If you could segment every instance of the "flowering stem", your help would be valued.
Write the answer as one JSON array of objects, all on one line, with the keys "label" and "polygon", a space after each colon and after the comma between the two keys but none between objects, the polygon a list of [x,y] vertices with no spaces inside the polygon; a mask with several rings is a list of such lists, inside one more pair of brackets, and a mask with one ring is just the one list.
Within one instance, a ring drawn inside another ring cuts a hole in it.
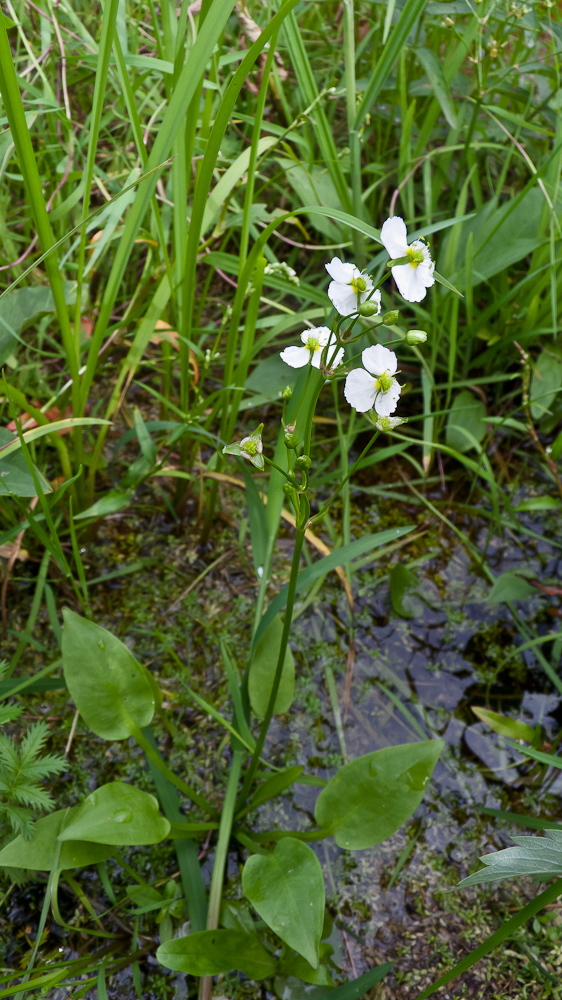
[{"label": "flowering stem", "polygon": [[237,803],[236,809],[238,813],[245,803],[252,785],[262,752],[269,727],[272,718],[279,689],[288,642],[296,592],[296,586],[305,534],[305,526],[297,528],[288,589],[285,618],[275,673],[272,687],[266,711],[252,758]]},{"label": "flowering stem", "polygon": [[354,473],[357,468],[364,457],[376,440],[379,435],[379,431],[376,432],[363,450],[360,455],[338,487],[318,513],[307,520],[306,527],[307,529],[311,527],[317,522],[322,519],[328,510],[331,504]]},{"label": "flowering stem", "polygon": [[264,462],[268,464],[274,468],[278,472],[289,482],[294,486],[294,479],[287,471],[283,469],[272,460],[265,455],[263,455]]}]

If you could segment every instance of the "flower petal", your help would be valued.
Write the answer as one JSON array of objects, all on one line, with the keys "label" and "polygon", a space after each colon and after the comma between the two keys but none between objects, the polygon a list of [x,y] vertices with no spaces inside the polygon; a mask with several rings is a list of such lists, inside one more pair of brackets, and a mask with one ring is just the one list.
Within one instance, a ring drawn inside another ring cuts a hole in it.
[{"label": "flower petal", "polygon": [[429,261],[428,263],[420,264],[417,270],[421,272],[419,276],[425,287],[431,287],[435,282],[434,273],[435,265],[433,261]]},{"label": "flower petal", "polygon": [[408,246],[407,241],[407,231],[403,218],[395,216],[386,220],[382,227],[380,234],[380,238],[391,259],[396,259],[406,255]]},{"label": "flower petal", "polygon": [[[428,269],[421,265],[415,268],[408,264],[393,266],[391,271],[400,293],[408,302],[418,302],[425,298],[427,288],[423,276],[424,270],[427,274]],[[429,284],[433,284],[432,280]]]},{"label": "flower petal", "polygon": [[364,369],[358,368],[349,373],[346,379],[344,390],[344,395],[348,403],[359,412],[366,412],[372,408],[377,393],[375,385],[375,381]]},{"label": "flower petal", "polygon": [[328,295],[334,307],[339,314],[343,316],[347,316],[358,311],[358,295],[350,284],[343,284],[332,280],[328,288]]},{"label": "flower petal", "polygon": [[310,356],[310,352],[306,347],[290,346],[280,353],[280,356],[283,361],[293,368],[301,368],[308,364]]},{"label": "flower petal", "polygon": [[325,265],[326,270],[331,278],[335,281],[340,283],[349,284],[354,276],[354,273],[357,269],[354,264],[342,262],[340,258],[334,257],[329,264]]},{"label": "flower petal", "polygon": [[315,328],[310,331],[315,336],[322,347],[327,346],[332,338],[333,338],[333,334],[330,328],[325,326]]},{"label": "flower petal", "polygon": [[395,411],[401,392],[402,387],[396,380],[386,392],[378,392],[374,401],[374,407],[378,415],[387,417]]},{"label": "flower petal", "polygon": [[395,353],[380,344],[376,344],[366,349],[362,353],[362,361],[365,368],[373,375],[378,376],[387,373],[393,376],[397,369],[397,359]]}]

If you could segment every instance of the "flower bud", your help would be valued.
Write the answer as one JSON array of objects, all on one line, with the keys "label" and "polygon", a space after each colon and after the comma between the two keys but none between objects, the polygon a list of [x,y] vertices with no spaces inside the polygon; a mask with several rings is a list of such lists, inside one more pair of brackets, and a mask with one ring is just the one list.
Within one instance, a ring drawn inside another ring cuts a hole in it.
[{"label": "flower bud", "polygon": [[295,449],[299,446],[299,441],[298,436],[294,433],[290,432],[285,434],[284,438],[285,446],[289,449]]},{"label": "flower bud", "polygon": [[369,317],[377,315],[380,310],[380,303],[374,300],[368,300],[360,304],[358,311],[360,315],[365,317]]},{"label": "flower bud", "polygon": [[296,471],[307,470],[311,467],[311,460],[310,456],[306,455],[302,455],[297,457],[295,463],[295,467]]},{"label": "flower bud", "polygon": [[405,340],[408,345],[413,346],[425,343],[427,340],[427,332],[420,330],[412,330],[407,333]]},{"label": "flower bud", "polygon": [[285,386],[281,393],[281,395],[282,399],[286,400],[290,400],[292,396],[292,389],[290,385],[286,385],[288,386]]},{"label": "flower bud", "polygon": [[383,323],[388,326],[392,325],[396,322],[400,315],[399,310],[392,310],[384,314],[383,319]]},{"label": "flower bud", "polygon": [[292,499],[294,492],[294,488],[289,482],[285,482],[282,487],[282,491],[287,498]]}]

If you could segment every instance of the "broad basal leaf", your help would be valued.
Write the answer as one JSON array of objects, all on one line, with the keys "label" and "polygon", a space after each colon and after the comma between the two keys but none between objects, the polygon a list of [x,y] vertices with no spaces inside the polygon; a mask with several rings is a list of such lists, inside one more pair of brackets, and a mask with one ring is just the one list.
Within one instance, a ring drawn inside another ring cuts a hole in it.
[{"label": "broad basal leaf", "polygon": [[497,577],[487,598],[487,603],[500,603],[506,601],[511,601],[520,600],[536,594],[536,589],[522,577],[511,571],[505,571]]},{"label": "broad basal leaf", "polygon": [[385,748],[365,755],[343,766],[320,794],[316,802],[315,817],[318,824],[332,833],[339,847],[357,850],[374,846],[391,836],[411,815],[420,803],[444,744],[441,739]]},{"label": "broad basal leaf", "polygon": [[255,854],[248,859],[242,872],[242,885],[244,893],[262,918],[281,939],[303,956],[314,969],[318,967],[320,943],[324,917],[325,895],[323,876],[320,864],[314,852],[306,843],[288,836],[279,842],[272,853],[267,855]]},{"label": "broad basal leaf", "polygon": [[[283,627],[282,619],[278,614],[266,629],[256,646],[250,669],[248,690],[252,709],[260,718],[265,715],[272,688],[279,652]],[[291,650],[287,646],[282,672],[281,680],[274,707],[274,714],[281,714],[287,712],[292,704],[295,680],[294,661]]]},{"label": "broad basal leaf", "polygon": [[481,441],[486,431],[486,410],[482,401],[476,398],[470,390],[462,390],[455,398],[448,416],[446,432],[446,444],[457,451],[463,453],[468,451]]},{"label": "broad basal leaf", "polygon": [[126,646],[105,629],[64,608],[63,612],[64,622],[62,649],[64,675],[70,693],[83,719],[96,735],[107,740],[123,739],[130,735],[132,723],[141,728],[149,725],[153,717],[157,696],[157,688],[146,668],[140,664]]},{"label": "broad basal leaf", "polygon": [[170,823],[160,815],[157,799],[148,793],[122,782],[113,782],[100,787],[89,795],[59,837],[59,841],[78,840],[120,846],[129,846],[154,844],[159,842],[167,836],[170,830]]},{"label": "broad basal leaf", "polygon": [[12,867],[38,871],[63,870],[97,864],[109,858],[113,852],[113,848],[105,845],[88,843],[76,840],[60,843],[58,839],[66,823],[72,821],[78,810],[78,806],[70,809],[59,810],[36,822],[32,839],[26,841],[20,835],[0,852],[0,867]]}]

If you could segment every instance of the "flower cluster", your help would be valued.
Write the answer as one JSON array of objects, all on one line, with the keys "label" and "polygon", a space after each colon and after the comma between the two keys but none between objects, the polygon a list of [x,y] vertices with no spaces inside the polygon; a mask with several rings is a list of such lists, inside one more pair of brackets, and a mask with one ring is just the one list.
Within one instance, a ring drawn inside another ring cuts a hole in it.
[{"label": "flower cluster", "polygon": [[[345,399],[359,413],[375,411],[375,426],[381,431],[392,430],[404,422],[403,418],[393,417],[403,388],[397,379],[398,366],[396,354],[380,343],[361,351],[362,367],[353,369],[347,375],[344,388]],[[408,245],[406,225],[401,217],[391,217],[381,226],[380,239],[390,258],[391,273],[401,295],[409,302],[421,302],[435,281],[434,272],[435,266],[426,241],[420,237]],[[381,311],[381,293],[369,275],[352,264],[335,257],[325,266],[331,280],[326,293],[340,317],[378,316]],[[344,358],[343,338],[336,323],[334,331],[325,326],[308,329],[301,334],[301,345],[291,345],[280,352],[281,359],[292,368],[298,369],[309,365],[330,375],[338,369]],[[224,448],[223,452],[245,457],[260,469],[264,469],[260,426],[257,430],[237,443]],[[279,273],[296,285],[299,280],[293,269],[283,263],[266,266],[266,273]],[[404,341],[411,347],[424,343],[428,335],[422,330],[411,330]],[[376,322],[392,326],[399,312],[388,312]],[[292,390],[288,387],[283,393],[283,399],[289,398]],[[288,439],[294,436],[289,434],[286,438],[287,447],[295,447]],[[347,336],[347,343],[359,338]]]}]

